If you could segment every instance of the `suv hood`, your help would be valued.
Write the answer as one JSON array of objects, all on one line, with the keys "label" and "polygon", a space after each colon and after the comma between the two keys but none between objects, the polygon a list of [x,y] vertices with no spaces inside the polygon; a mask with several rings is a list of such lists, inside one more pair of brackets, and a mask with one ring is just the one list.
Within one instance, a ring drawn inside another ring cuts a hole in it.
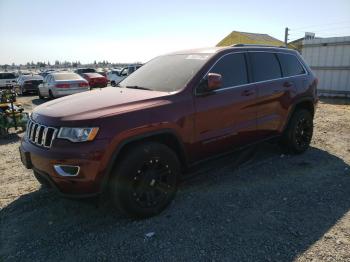
[{"label": "suv hood", "polygon": [[40,122],[41,117],[63,121],[90,120],[106,116],[119,114],[124,112],[136,110],[145,108],[164,103],[168,103],[168,101],[156,99],[160,97],[170,95],[166,92],[161,92],[144,90],[110,87],[81,93],[57,99],[43,104],[35,108],[32,115],[33,119]]}]

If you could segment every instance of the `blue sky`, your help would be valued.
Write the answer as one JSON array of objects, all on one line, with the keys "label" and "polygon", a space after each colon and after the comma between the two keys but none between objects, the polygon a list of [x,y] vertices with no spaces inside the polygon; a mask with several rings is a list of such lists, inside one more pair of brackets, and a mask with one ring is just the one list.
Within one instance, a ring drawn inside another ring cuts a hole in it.
[{"label": "blue sky", "polygon": [[256,0],[242,1],[231,0],[227,1],[188,1],[151,1],[124,1],[102,0],[96,1],[78,0],[0,0],[0,64],[9,63],[24,63],[30,61],[48,61],[61,60],[74,61],[79,60],[84,63],[96,60],[107,60],[113,62],[144,62],[155,56],[169,52],[189,48],[213,46],[233,30],[269,34],[281,40],[284,38],[284,29],[287,25],[291,29],[290,40],[303,36],[305,31],[310,31],[321,37],[350,35],[350,0],[316,1],[297,0],[291,1],[260,1]]}]

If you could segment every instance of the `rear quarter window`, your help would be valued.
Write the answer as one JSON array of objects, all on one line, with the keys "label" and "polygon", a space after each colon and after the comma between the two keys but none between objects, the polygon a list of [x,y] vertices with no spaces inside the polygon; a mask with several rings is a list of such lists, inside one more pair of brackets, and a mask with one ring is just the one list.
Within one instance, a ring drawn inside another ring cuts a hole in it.
[{"label": "rear quarter window", "polygon": [[264,52],[249,52],[250,62],[251,64],[253,77],[255,82],[270,80],[277,79],[282,77],[280,66],[276,56],[274,53]]},{"label": "rear quarter window", "polygon": [[279,60],[281,64],[283,76],[285,77],[294,76],[298,75],[305,74],[305,71],[303,67],[295,55],[289,54],[278,53],[277,55]]}]

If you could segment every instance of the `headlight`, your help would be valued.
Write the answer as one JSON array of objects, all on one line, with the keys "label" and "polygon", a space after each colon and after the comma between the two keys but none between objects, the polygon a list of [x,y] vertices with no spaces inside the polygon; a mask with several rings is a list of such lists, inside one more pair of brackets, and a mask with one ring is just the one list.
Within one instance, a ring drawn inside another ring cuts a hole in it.
[{"label": "headlight", "polygon": [[58,134],[58,138],[66,139],[72,142],[76,142],[93,141],[96,136],[98,132],[99,128],[97,127],[76,128],[63,127],[61,127]]}]

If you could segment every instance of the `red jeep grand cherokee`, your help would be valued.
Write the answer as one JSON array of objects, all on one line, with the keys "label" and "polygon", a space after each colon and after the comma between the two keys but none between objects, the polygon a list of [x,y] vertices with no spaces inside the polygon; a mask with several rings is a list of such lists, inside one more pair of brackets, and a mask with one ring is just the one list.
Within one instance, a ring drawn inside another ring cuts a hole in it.
[{"label": "red jeep grand cherokee", "polygon": [[296,51],[283,48],[241,45],[230,47],[183,51],[155,58],[121,82],[118,87],[111,87],[61,98],[38,106],[31,115],[26,134],[20,146],[21,158],[25,166],[32,169],[40,183],[47,182],[65,196],[91,196],[107,191],[117,207],[128,215],[139,217],[147,217],[159,213],[171,202],[176,192],[179,179],[183,170],[199,161],[224,152],[271,138],[279,137],[290,151],[300,153],[308,149],[313,130],[313,119],[317,97],[316,93],[317,79]]}]

